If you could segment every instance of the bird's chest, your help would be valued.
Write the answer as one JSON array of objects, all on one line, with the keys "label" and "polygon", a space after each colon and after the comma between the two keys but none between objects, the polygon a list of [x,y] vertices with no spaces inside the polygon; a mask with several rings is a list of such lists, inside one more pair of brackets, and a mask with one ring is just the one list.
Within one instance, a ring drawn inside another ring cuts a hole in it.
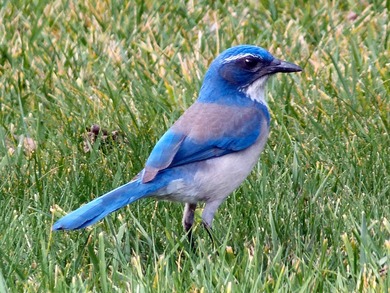
[{"label": "bird's chest", "polygon": [[232,192],[244,181],[258,161],[260,155],[263,150],[269,134],[268,126],[266,126],[259,137],[253,145],[242,151],[233,153],[202,162],[203,166],[198,171],[195,175],[194,180],[195,185],[194,188],[197,200],[206,202],[208,201],[227,197]]},{"label": "bird's chest", "polygon": [[157,195],[162,199],[174,201],[193,203],[202,202],[208,202],[216,200],[222,200],[235,190],[247,177],[257,162],[267,140],[269,131],[267,126],[254,144],[248,148],[242,151],[229,154],[219,157],[187,165],[183,171],[187,175],[183,178],[177,178],[170,183],[167,187],[161,190]]}]

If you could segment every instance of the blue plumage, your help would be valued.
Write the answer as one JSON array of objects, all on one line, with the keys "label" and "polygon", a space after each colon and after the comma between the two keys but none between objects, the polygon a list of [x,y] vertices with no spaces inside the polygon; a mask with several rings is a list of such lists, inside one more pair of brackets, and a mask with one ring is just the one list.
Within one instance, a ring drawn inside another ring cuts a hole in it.
[{"label": "blue plumage", "polygon": [[226,50],[213,61],[205,77],[197,100],[160,139],[152,151],[143,169],[134,180],[90,202],[57,221],[53,226],[53,230],[71,230],[83,228],[93,224],[112,212],[141,198],[150,197],[184,202],[186,204],[183,221],[186,231],[190,233],[194,218],[194,211],[198,202],[206,202],[202,217],[205,227],[210,227],[216,210],[226,197],[246,178],[257,161],[268,137],[270,117],[265,99],[264,87],[269,76],[278,72],[292,72],[301,71],[300,67],[294,64],[278,60],[263,48],[247,45],[241,45]]},{"label": "blue plumage", "polygon": [[103,196],[99,197],[57,221],[52,228],[54,230],[71,230],[80,229],[93,224],[100,220],[112,212],[145,196],[149,193],[154,191],[154,186],[149,186],[140,183],[140,179],[130,182],[111,191]]}]

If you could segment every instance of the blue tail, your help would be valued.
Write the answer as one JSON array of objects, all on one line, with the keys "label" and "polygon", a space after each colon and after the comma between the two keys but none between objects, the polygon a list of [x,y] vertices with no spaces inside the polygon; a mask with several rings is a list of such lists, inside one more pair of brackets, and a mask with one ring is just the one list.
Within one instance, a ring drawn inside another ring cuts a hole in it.
[{"label": "blue tail", "polygon": [[142,184],[139,179],[138,180],[132,181],[113,190],[70,213],[59,220],[53,225],[52,230],[73,230],[80,229],[93,224],[105,217],[110,213],[115,211],[122,207],[135,201],[141,198],[146,197],[160,188],[159,184],[152,183]]}]

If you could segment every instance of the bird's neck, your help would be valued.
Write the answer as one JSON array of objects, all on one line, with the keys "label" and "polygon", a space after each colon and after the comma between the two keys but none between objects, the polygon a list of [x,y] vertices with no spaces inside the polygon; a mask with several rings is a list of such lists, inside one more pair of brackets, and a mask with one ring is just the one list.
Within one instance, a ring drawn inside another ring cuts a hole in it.
[{"label": "bird's neck", "polygon": [[251,87],[243,88],[238,90],[237,88],[217,87],[216,86],[212,87],[202,86],[199,97],[196,102],[203,103],[210,103],[222,105],[227,106],[242,108],[254,108],[263,113],[269,125],[270,120],[270,116],[267,104],[265,100],[265,88],[264,90],[265,80],[264,85],[261,83],[255,84]]},{"label": "bird's neck", "polygon": [[268,107],[265,98],[265,81],[260,82],[256,82],[247,87],[237,89],[236,87],[232,87],[204,86],[202,88],[199,95],[198,101],[204,103],[215,103],[232,106],[243,107],[254,107],[263,106]]}]

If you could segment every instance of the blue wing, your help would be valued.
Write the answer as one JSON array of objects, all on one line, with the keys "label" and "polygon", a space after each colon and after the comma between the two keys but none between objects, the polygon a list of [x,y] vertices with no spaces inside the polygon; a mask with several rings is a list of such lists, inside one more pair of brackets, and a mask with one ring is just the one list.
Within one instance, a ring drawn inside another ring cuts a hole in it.
[{"label": "blue wing", "polygon": [[197,102],[191,106],[167,132],[160,139],[151,153],[146,163],[142,180],[144,183],[153,180],[158,171],[168,168],[182,165],[221,156],[248,148],[256,141],[260,134],[261,127],[266,119],[269,124],[269,117],[266,107],[261,108],[251,107],[238,107],[214,104],[207,104]]}]

